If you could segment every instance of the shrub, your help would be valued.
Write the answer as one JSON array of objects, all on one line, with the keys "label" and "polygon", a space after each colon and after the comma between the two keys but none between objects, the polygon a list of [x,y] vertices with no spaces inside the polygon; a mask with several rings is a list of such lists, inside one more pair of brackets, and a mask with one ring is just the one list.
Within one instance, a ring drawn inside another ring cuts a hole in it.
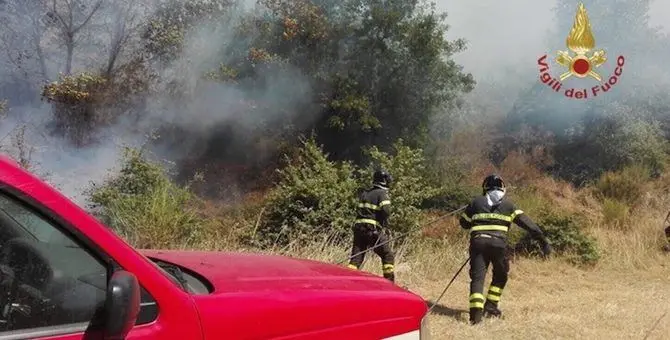
[{"label": "shrub", "polygon": [[444,211],[453,211],[469,203],[473,196],[479,194],[481,189],[479,187],[471,185],[468,179],[469,173],[466,166],[460,160],[455,157],[443,157],[438,164],[432,164],[425,176],[428,182],[436,188],[431,196],[424,200],[421,206],[422,209],[438,209]]},{"label": "shrub", "polygon": [[265,217],[256,232],[254,241],[262,246],[278,244],[286,244],[291,241],[302,242],[313,240],[316,235],[326,235],[341,238],[349,235],[355,217],[354,213],[357,201],[355,195],[358,183],[354,175],[354,167],[349,163],[336,163],[328,160],[328,156],[316,143],[313,137],[302,142],[303,146],[294,159],[290,160],[284,169],[277,170],[279,174],[279,182],[268,198]]},{"label": "shrub", "polygon": [[98,109],[101,104],[107,82],[106,78],[96,74],[83,73],[76,75],[61,75],[59,80],[44,85],[42,91],[42,98],[54,105],[54,118],[53,127],[55,132],[69,138],[77,146],[82,146],[90,141],[92,131],[107,118],[102,116]]},{"label": "shrub", "polygon": [[95,215],[129,242],[139,248],[167,248],[189,246],[197,241],[203,221],[192,207],[193,197],[187,187],[180,187],[174,184],[159,164],[153,163],[144,159],[140,151],[126,147],[122,163],[122,168],[118,174],[108,179],[101,185],[93,184],[88,192]]},{"label": "shrub", "polygon": [[595,143],[608,161],[611,169],[620,169],[625,166],[640,164],[656,172],[663,171],[667,160],[666,150],[668,146],[659,122],[627,112],[634,109],[628,107],[617,111],[606,119],[613,120],[613,124],[603,124],[597,127]]},{"label": "shrub", "polygon": [[617,172],[607,172],[603,174],[595,184],[595,190],[597,195],[602,199],[612,199],[633,206],[639,203],[645,191],[645,185],[649,179],[650,175],[649,171],[646,167],[639,165],[634,165],[625,168],[621,171]]},{"label": "shrub", "polygon": [[314,240],[315,235],[325,235],[335,241],[341,241],[350,237],[355,217],[358,193],[371,186],[372,172],[379,167],[383,167],[393,175],[394,181],[389,191],[392,203],[392,215],[389,221],[389,229],[394,233],[419,232],[419,225],[422,217],[420,208],[424,201],[433,196],[439,191],[427,181],[425,160],[421,149],[414,149],[404,145],[402,140],[398,140],[394,145],[392,154],[380,151],[376,146],[365,150],[371,162],[364,168],[358,168],[347,162],[338,163],[328,160],[328,157],[312,138],[303,142],[303,146],[296,157],[284,169],[279,170],[280,178],[276,188],[270,195],[264,220],[256,232],[256,242],[262,246],[283,245],[292,241],[302,243]]},{"label": "shrub", "polygon": [[[601,256],[597,246],[596,240],[584,234],[584,219],[569,212],[560,211],[553,207],[553,203],[533,190],[527,190],[514,193],[517,198],[513,199],[517,207],[522,210],[541,228],[552,245],[555,254],[566,257],[572,263],[591,264],[596,263]],[[519,228],[513,228],[510,234],[510,243],[513,251],[521,255],[534,257],[540,253],[540,244]]]},{"label": "shrub", "polygon": [[419,230],[419,226],[421,219],[421,207],[425,201],[438,195],[441,191],[430,180],[422,149],[414,149],[404,144],[401,138],[393,144],[393,155],[381,151],[375,147],[368,149],[367,154],[371,160],[367,167],[359,176],[362,180],[361,185],[369,187],[371,180],[371,175],[377,167],[382,167],[392,174],[394,181],[389,191],[391,197],[393,213],[389,221],[389,228],[395,233],[406,233]]},{"label": "shrub", "polygon": [[[550,213],[540,218],[538,224],[549,240],[556,254],[566,257],[571,263],[580,264],[594,264],[600,259],[600,252],[594,239],[584,234],[580,226],[582,222],[580,218],[566,214]],[[529,234],[525,234],[516,245],[514,251],[523,254],[533,256],[539,254],[540,247],[539,243],[531,238]]]},{"label": "shrub", "polygon": [[622,227],[629,217],[630,209],[626,204],[621,202],[616,199],[604,198],[602,206],[602,212],[605,225],[610,225],[616,227]]},{"label": "shrub", "polygon": [[582,123],[568,129],[569,133],[565,137],[554,149],[554,154],[556,161],[553,171],[563,178],[581,186],[599,177],[606,171],[620,170],[627,166],[638,164],[643,165],[656,174],[663,172],[667,161],[668,144],[660,123],[651,117],[651,113],[638,106],[623,105],[619,103],[611,103],[586,116]]}]

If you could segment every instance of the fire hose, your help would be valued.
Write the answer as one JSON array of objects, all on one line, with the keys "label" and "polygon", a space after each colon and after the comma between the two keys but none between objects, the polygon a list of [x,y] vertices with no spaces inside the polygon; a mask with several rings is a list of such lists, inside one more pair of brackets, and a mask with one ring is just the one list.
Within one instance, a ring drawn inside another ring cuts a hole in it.
[{"label": "fire hose", "polygon": [[[468,257],[443,290],[439,296],[432,304],[428,311],[429,314],[444,296],[451,285],[460,274],[465,266],[470,261],[470,257]],[[376,248],[384,245],[392,241],[406,236],[412,233],[415,229],[409,231],[392,238],[390,238],[384,242],[377,244],[370,248],[350,256],[344,261],[340,263],[343,264],[347,262],[353,258],[359,255]],[[436,218],[420,226],[422,228],[444,219],[445,218],[456,214],[468,207],[464,205],[458,209],[452,211]]]},{"label": "fire hose", "polygon": [[381,243],[377,243],[373,246],[367,249],[349,256],[345,261],[340,262],[340,264],[345,264],[353,258],[360,255],[389,243],[393,241],[404,237],[409,235],[420,228],[424,228],[441,220],[458,213],[463,210],[468,206],[464,205],[458,209],[452,211],[438,217],[422,225],[418,226],[419,228],[413,229],[409,231],[400,234]]},{"label": "fire hose", "polygon": [[431,305],[427,313],[428,314],[437,306],[439,302],[444,296],[451,285],[459,275],[463,269],[470,260],[469,256],[457,272],[455,274],[450,281],[443,290],[441,294],[439,296]]}]

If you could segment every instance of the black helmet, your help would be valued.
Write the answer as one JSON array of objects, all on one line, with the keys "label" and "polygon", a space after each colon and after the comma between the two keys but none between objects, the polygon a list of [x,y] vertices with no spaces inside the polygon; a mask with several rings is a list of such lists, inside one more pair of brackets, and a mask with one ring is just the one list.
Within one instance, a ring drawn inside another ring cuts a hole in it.
[{"label": "black helmet", "polygon": [[373,183],[388,187],[391,185],[392,181],[392,177],[387,171],[383,169],[379,169],[374,172],[373,177]]},{"label": "black helmet", "polygon": [[484,193],[491,190],[498,189],[504,191],[505,191],[505,185],[503,179],[499,176],[495,174],[491,174],[485,178],[482,184],[482,188]]}]

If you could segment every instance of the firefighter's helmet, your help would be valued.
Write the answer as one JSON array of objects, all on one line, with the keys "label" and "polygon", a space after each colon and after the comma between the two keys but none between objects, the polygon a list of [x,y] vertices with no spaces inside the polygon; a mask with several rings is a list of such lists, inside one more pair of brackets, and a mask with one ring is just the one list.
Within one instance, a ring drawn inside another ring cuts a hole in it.
[{"label": "firefighter's helmet", "polygon": [[491,174],[485,178],[482,184],[483,193],[487,193],[485,192],[492,190],[496,190],[506,191],[505,185],[503,179],[499,176],[495,174]]},{"label": "firefighter's helmet", "polygon": [[390,186],[393,180],[391,175],[386,170],[382,169],[379,169],[374,172],[373,177],[373,183],[388,187]]}]

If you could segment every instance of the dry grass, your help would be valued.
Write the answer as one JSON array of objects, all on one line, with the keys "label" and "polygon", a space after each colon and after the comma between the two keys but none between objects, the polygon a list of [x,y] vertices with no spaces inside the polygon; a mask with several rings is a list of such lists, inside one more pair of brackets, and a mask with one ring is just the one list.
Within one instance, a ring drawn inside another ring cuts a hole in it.
[{"label": "dry grass", "polygon": [[[501,308],[504,312],[504,319],[490,319],[475,327],[468,325],[467,299],[469,292],[468,265],[462,272],[430,315],[430,328],[435,339],[460,338],[487,339],[493,335],[499,339],[643,339],[654,324],[670,307],[670,266],[666,264],[668,257],[648,245],[656,243],[658,231],[651,223],[641,228],[624,235],[597,228],[592,231],[607,251],[601,263],[592,268],[577,268],[560,259],[553,259],[545,261],[520,259],[512,263],[509,282],[504,292]],[[418,244],[406,244],[398,249],[397,274],[399,284],[430,301],[436,299],[467,256],[467,239],[463,237],[449,237],[438,242]],[[323,244],[301,249],[281,249],[273,252],[297,257],[308,258],[339,264],[347,259],[348,249],[334,245]],[[670,317],[666,316],[657,325],[648,339],[665,339],[670,331]],[[380,260],[370,252],[362,269],[381,276]],[[489,270],[487,281],[492,276]]]},{"label": "dry grass", "polygon": [[[467,275],[458,278],[441,302],[444,307],[436,309],[430,320],[433,335],[438,339],[453,338],[469,338],[480,339],[489,338],[494,334],[496,339],[642,339],[655,321],[664,313],[670,304],[670,284],[667,280],[670,274],[667,267],[658,266],[647,271],[625,270],[618,271],[611,269],[586,271],[571,267],[559,261],[550,261],[542,263],[524,260],[514,264],[510,274],[510,281],[504,292],[501,308],[504,312],[504,320],[487,320],[481,325],[474,327],[467,324],[467,305],[468,283]],[[436,296],[453,271],[458,267],[458,262],[445,267],[445,274],[439,282],[424,282],[413,289],[422,296]],[[670,318],[660,322],[650,339],[664,339],[670,330]]]},{"label": "dry grass", "polygon": [[[667,339],[670,332],[670,313],[661,318],[670,308],[670,255],[661,253],[663,222],[670,200],[663,195],[645,194],[643,201],[622,218],[611,218],[616,214],[603,208],[603,204],[591,190],[575,190],[568,185],[524,168],[522,161],[510,159],[501,173],[504,177],[513,179],[512,197],[517,188],[532,189],[514,200],[531,216],[547,202],[563,211],[584,214],[588,220],[587,233],[595,237],[602,252],[601,260],[593,267],[576,267],[557,257],[546,261],[518,258],[511,265],[510,278],[502,299],[503,319],[488,319],[479,326],[468,325],[469,266],[466,267],[434,309],[429,321],[434,339],[484,339],[493,337],[497,339],[645,339]],[[424,229],[424,240],[411,240],[396,249],[397,255],[396,270],[399,284],[420,295],[427,301],[436,299],[467,257],[467,235],[460,230],[456,218],[447,218]],[[197,247],[216,250],[259,251],[242,247],[236,240],[236,230],[252,227],[262,213],[262,200],[255,197],[252,204],[224,207],[213,205],[201,207],[204,214],[217,217],[217,226],[210,226],[208,237]],[[278,246],[262,251],[338,264],[346,262],[349,252],[348,245],[329,244],[324,238],[308,247]],[[381,276],[381,265],[378,257],[370,252],[362,269]],[[670,185],[670,179],[664,178],[657,187],[660,192]],[[487,281],[492,277],[489,270]]]},{"label": "dry grass", "polygon": [[[603,224],[593,224],[589,232],[596,237],[605,254],[596,267],[578,268],[558,258],[547,260],[516,259],[511,265],[510,278],[500,306],[504,313],[504,319],[488,319],[480,325],[473,327],[468,324],[467,300],[469,292],[468,265],[461,273],[433,311],[429,321],[434,339],[485,339],[495,335],[495,339],[643,339],[658,320],[670,307],[670,257],[659,251],[662,230],[658,222],[664,217],[660,212],[638,220],[637,225],[614,229]],[[421,296],[427,301],[434,301],[467,257],[467,236],[456,229],[452,229],[439,240],[412,240],[397,248],[397,267],[398,284]],[[300,248],[292,246],[265,250],[266,252],[339,264],[347,260],[349,250],[347,246],[317,242],[310,247]],[[648,339],[666,339],[670,329],[670,315],[666,315],[656,325]],[[381,263],[376,255],[369,253],[362,269],[381,276]],[[207,248],[249,251],[231,243],[218,242],[202,245]],[[457,228],[452,220],[445,220],[440,228]],[[489,270],[487,281],[492,277]]]},{"label": "dry grass", "polygon": [[[498,339],[643,339],[651,329],[648,339],[665,339],[670,331],[670,314],[660,318],[670,307],[670,256],[658,251],[663,241],[661,222],[665,216],[658,207],[667,204],[665,199],[649,200],[623,225],[607,225],[601,211],[592,211],[587,232],[596,238],[604,256],[595,267],[579,268],[557,258],[545,261],[520,258],[511,264],[510,279],[503,296],[504,319],[489,319],[475,327],[468,325],[467,299],[469,292],[468,265],[462,272],[430,315],[430,326],[435,339],[458,338],[486,339],[494,335]],[[445,219],[427,229],[423,235],[441,235],[441,239],[417,241],[412,240],[397,249],[397,267],[398,284],[431,301],[437,298],[451,278],[467,257],[467,236],[458,229],[456,219]],[[276,248],[267,251],[296,257],[309,258],[331,263],[341,263],[347,259],[349,249],[345,246],[317,242],[313,246],[305,248],[289,247],[281,249]],[[558,183],[542,182],[548,198],[573,211],[583,211],[598,204],[586,193],[579,193]],[[381,276],[381,263],[374,253],[368,253],[363,269]],[[235,247],[229,244],[216,247]],[[492,277],[489,270],[487,281]]]}]

